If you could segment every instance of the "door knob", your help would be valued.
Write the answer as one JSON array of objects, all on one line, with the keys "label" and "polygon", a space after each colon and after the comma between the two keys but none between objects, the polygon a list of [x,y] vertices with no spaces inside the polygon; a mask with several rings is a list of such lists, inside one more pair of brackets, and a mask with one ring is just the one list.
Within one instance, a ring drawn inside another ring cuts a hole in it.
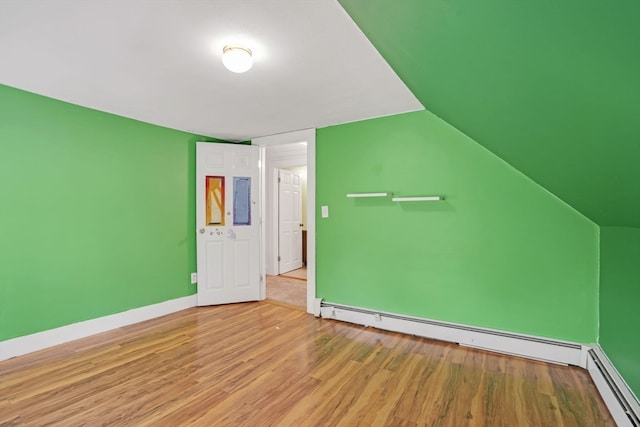
[{"label": "door knob", "polygon": [[205,229],[204,228],[200,228],[202,229],[199,229],[200,234],[204,234],[205,233]]},{"label": "door knob", "polygon": [[301,224],[299,224],[300,227],[304,227],[303,226],[302,222]]}]

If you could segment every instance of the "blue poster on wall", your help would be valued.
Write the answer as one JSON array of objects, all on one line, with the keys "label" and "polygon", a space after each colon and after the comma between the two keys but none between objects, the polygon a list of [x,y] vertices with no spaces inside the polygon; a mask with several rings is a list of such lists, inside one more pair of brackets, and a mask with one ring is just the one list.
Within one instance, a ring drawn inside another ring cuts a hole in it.
[{"label": "blue poster on wall", "polygon": [[251,177],[233,177],[233,220],[234,226],[241,225],[251,225]]}]

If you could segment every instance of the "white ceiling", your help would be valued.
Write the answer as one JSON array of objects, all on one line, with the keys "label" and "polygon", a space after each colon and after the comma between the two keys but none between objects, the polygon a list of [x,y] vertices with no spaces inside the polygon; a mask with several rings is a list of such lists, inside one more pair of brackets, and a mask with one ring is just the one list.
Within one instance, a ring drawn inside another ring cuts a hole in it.
[{"label": "white ceiling", "polygon": [[[320,127],[421,109],[421,104],[406,87],[335,0],[0,0],[0,83],[76,104],[167,127],[235,141],[307,128]],[[240,41],[254,51],[254,67],[245,74],[234,74],[223,68],[220,58],[223,45]]]}]

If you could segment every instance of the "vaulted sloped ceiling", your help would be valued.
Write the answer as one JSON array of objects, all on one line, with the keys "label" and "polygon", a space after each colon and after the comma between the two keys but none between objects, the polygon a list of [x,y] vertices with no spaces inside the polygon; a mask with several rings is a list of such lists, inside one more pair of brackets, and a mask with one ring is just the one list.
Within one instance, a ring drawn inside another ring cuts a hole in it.
[{"label": "vaulted sloped ceiling", "polygon": [[342,5],[400,77],[427,108],[505,160],[601,226],[640,226],[640,1],[565,0],[561,1],[517,0],[367,0],[339,0]]}]

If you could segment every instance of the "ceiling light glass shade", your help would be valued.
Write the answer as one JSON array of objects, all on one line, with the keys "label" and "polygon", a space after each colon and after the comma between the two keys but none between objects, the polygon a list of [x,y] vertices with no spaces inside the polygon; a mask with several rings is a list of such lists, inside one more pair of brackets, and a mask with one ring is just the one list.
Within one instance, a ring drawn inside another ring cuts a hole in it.
[{"label": "ceiling light glass shade", "polygon": [[247,71],[252,67],[253,63],[251,50],[242,47],[232,46],[224,46],[223,51],[222,62],[226,68],[235,73],[243,73]]}]

